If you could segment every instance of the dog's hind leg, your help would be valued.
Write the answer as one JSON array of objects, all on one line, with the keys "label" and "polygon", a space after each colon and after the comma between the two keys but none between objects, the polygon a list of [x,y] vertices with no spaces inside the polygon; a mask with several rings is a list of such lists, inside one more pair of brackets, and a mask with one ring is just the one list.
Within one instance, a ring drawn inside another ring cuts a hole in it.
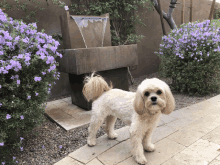
[{"label": "dog's hind leg", "polygon": [[106,117],[106,121],[105,130],[110,140],[111,139],[116,139],[118,135],[115,133],[114,128],[115,123],[117,119],[115,116],[110,115]]},{"label": "dog's hind leg", "polygon": [[87,143],[89,146],[93,146],[96,145],[96,135],[98,130],[103,123],[106,116],[104,116],[99,113],[95,114],[93,114],[91,118],[90,125],[88,129],[89,137],[88,135]]}]

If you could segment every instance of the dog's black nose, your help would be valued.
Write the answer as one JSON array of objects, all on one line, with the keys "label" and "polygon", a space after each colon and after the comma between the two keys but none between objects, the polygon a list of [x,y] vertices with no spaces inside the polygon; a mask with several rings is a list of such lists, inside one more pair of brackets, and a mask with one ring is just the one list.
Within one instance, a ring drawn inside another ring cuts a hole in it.
[{"label": "dog's black nose", "polygon": [[151,97],[151,99],[153,102],[157,101],[157,97],[153,96],[155,97]]}]

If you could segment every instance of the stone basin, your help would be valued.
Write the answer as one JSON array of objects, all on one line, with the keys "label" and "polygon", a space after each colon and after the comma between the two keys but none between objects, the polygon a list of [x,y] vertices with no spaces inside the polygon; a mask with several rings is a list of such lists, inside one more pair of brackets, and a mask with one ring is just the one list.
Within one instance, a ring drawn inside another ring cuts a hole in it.
[{"label": "stone basin", "polygon": [[81,49],[62,49],[57,51],[63,55],[62,59],[58,56],[55,60],[59,63],[58,70],[61,72],[69,73],[78,75],[87,73],[91,73],[91,71],[101,71],[115,69],[125,67],[134,66],[138,66],[137,47],[136,43],[131,45],[112,46],[104,47],[80,48]]}]

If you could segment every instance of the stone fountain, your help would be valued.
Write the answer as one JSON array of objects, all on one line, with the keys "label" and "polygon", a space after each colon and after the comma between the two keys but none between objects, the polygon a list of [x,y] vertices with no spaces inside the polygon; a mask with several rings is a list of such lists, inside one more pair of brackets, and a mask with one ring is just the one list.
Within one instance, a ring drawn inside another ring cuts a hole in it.
[{"label": "stone fountain", "polygon": [[83,96],[82,92],[83,86],[83,80],[86,75],[90,75],[92,71],[97,71],[97,73],[104,77],[109,84],[110,80],[113,84],[114,88],[122,89],[127,91],[129,90],[128,79],[128,72],[127,67],[132,66],[138,66],[137,45],[135,44],[129,45],[111,46],[111,40],[110,25],[109,14],[105,14],[100,16],[88,16],[70,15],[69,11],[64,12],[60,17],[61,26],[63,41],[64,48],[57,51],[63,55],[63,58],[57,57],[56,60],[59,64],[58,69],[59,72],[64,72],[69,74],[69,80],[72,91],[71,92],[71,96],[72,104],[76,105],[86,110],[91,110],[91,102],[87,102]]}]

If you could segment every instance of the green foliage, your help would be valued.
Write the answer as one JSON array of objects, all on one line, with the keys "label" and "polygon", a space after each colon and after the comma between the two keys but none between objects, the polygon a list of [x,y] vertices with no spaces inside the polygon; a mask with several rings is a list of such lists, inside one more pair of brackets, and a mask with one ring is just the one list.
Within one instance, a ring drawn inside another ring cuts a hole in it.
[{"label": "green foliage", "polygon": [[0,163],[5,164],[15,163],[16,160],[12,160],[13,157],[12,152],[18,150],[23,151],[22,143],[28,133],[32,132],[33,128],[42,124],[44,120],[45,103],[49,96],[50,91],[55,80],[60,76],[56,69],[57,64],[54,57],[60,56],[62,59],[62,55],[55,51],[60,43],[41,31],[37,32],[36,27],[37,29],[36,23],[29,24],[27,25],[21,21],[14,20],[3,13],[0,8],[0,124]]},{"label": "green foliage", "polygon": [[172,78],[172,88],[178,91],[183,93],[187,93],[191,95],[203,95],[219,91],[220,85],[220,57],[220,49],[219,45],[220,39],[220,33],[219,28],[217,28],[215,24],[209,24],[210,20],[205,21],[200,23],[197,22],[184,24],[180,26],[180,28],[172,30],[168,36],[162,36],[162,44],[160,44],[160,52],[156,54],[160,57],[161,61],[159,70],[161,76],[166,77]]}]

